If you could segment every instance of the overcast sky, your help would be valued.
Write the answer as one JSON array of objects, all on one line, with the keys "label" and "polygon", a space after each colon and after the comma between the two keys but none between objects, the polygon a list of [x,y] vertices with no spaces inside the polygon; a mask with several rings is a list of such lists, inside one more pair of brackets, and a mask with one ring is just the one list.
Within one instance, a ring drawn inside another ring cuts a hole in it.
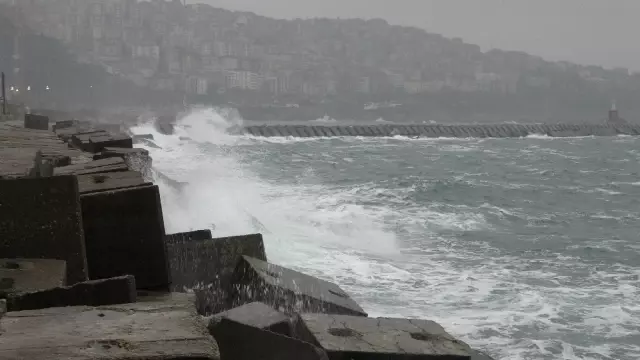
[{"label": "overcast sky", "polygon": [[282,18],[306,17],[338,17],[383,18],[393,24],[413,25],[450,37],[460,37],[470,43],[478,44],[485,50],[496,48],[507,50],[521,50],[553,60],[567,60],[584,64],[594,64],[608,67],[621,66],[640,71],[640,45],[638,41],[640,33],[640,0],[188,0],[189,3],[204,2],[216,6],[236,10],[249,10],[263,15]]}]

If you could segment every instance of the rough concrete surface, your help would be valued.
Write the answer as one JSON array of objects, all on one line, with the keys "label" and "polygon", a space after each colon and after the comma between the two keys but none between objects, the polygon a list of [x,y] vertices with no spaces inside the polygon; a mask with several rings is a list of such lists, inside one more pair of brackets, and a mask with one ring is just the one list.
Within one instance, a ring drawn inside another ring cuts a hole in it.
[{"label": "rough concrete surface", "polygon": [[0,298],[8,296],[13,293],[27,292],[63,286],[66,284],[66,263],[64,260],[44,259],[0,259]]},{"label": "rough concrete surface", "polygon": [[188,241],[192,241],[213,240],[211,230],[207,229],[202,230],[198,230],[189,232],[172,234],[167,235],[166,240],[169,243],[183,242]]},{"label": "rough concrete surface", "polygon": [[87,280],[88,275],[83,226],[77,180],[74,176],[55,176],[47,178],[8,180],[0,180],[0,254],[6,258],[51,258],[65,260],[67,265],[67,283],[72,284]]},{"label": "rough concrete surface", "polygon": [[234,270],[242,255],[247,255],[261,259],[266,261],[266,255],[262,235],[258,234],[221,238],[207,240],[184,242],[167,242],[167,248],[172,280],[171,288],[175,291],[184,291],[188,289],[196,289],[198,296],[198,310],[204,314],[210,314],[229,309],[228,301]]},{"label": "rough concrete surface", "polygon": [[324,349],[332,360],[386,359],[391,360],[395,359],[454,360],[470,360],[471,356],[468,345],[456,339],[447,333],[442,326],[432,321],[388,318],[369,318],[349,316],[318,314],[301,314],[296,324],[295,329],[296,336],[302,340],[310,342]]},{"label": "rough concrete surface", "polygon": [[335,284],[295,271],[244,255],[236,267],[233,278],[232,306],[237,306],[245,303],[257,301],[265,303],[288,313],[299,312],[311,312],[367,316],[366,312],[343,290]]},{"label": "rough concrete surface", "polygon": [[3,333],[0,337],[0,358],[8,360],[44,360],[57,359],[80,360],[208,360],[220,359],[217,345],[208,332],[205,325],[196,314],[191,297],[169,295],[159,296],[148,300],[130,304],[95,307],[80,306],[8,313],[1,321]]},{"label": "rough concrete surface", "polygon": [[95,306],[130,303],[136,301],[136,289],[135,278],[132,276],[122,276],[117,278],[103,279],[83,282],[67,287],[61,287],[43,288],[43,290],[23,292],[16,292],[7,296],[7,303],[9,311],[14,311],[33,310],[53,307],[76,306],[82,305]]},{"label": "rough concrete surface", "polygon": [[53,172],[57,175],[81,175],[102,173],[115,172],[122,172],[130,170],[122,158],[107,158],[98,160],[56,168]]},{"label": "rough concrete surface", "polygon": [[80,194],[86,194],[104,191],[130,188],[142,186],[152,185],[152,183],[145,181],[140,173],[135,171],[127,171],[123,172],[99,173],[78,176],[78,182]]},{"label": "rough concrete surface", "polygon": [[291,319],[286,315],[263,303],[258,302],[254,302],[214,315],[209,322],[209,326],[210,332],[223,319],[228,319],[238,323],[269,331],[287,336],[291,336]]},{"label": "rough concrete surface", "polygon": [[264,330],[223,318],[212,330],[214,336],[219,346],[222,360],[328,360],[326,353],[321,349],[309,343],[298,340],[279,334]]},{"label": "rough concrete surface", "polygon": [[124,275],[134,275],[139,289],[168,288],[170,283],[164,225],[158,186],[142,186],[126,189],[85,194],[81,195],[82,213],[90,275],[92,279],[108,278]]}]

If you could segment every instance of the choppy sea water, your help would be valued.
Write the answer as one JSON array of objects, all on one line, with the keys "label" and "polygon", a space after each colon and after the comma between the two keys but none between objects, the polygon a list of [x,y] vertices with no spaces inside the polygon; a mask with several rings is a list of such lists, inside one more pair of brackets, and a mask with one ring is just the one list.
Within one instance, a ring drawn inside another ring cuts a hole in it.
[{"label": "choppy sea water", "polygon": [[189,183],[181,193],[161,183],[165,222],[169,232],[215,227],[214,234],[221,236],[263,232],[269,260],[339,284],[373,316],[424,318],[440,322],[449,332],[498,359],[596,359],[637,360],[640,354],[640,137],[485,139],[326,138],[314,139],[256,138],[226,135],[225,131],[231,124],[212,110],[198,110],[182,120],[175,136],[158,135],[149,124],[132,129],[136,133],[152,133],[161,149],[149,148],[156,168],[174,179]]}]

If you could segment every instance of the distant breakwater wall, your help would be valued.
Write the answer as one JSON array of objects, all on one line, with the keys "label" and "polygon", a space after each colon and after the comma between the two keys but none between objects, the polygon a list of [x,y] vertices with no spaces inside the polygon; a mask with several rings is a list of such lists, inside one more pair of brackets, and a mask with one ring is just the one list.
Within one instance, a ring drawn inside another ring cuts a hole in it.
[{"label": "distant breakwater wall", "polygon": [[333,126],[323,125],[318,126],[306,125],[250,125],[242,128],[242,133],[260,137],[298,137],[302,138],[315,137],[345,137],[349,136],[376,137],[402,136],[428,138],[517,138],[532,135],[546,135],[552,137],[614,136],[621,135],[640,135],[640,125],[630,124],[611,125],[601,124],[508,124],[454,125],[387,124],[375,125],[337,125]]}]

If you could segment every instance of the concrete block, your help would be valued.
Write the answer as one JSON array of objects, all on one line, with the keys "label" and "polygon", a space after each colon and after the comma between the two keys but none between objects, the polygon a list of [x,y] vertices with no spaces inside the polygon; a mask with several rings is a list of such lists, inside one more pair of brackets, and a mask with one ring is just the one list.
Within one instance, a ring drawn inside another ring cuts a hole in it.
[{"label": "concrete block", "polygon": [[118,157],[124,159],[131,156],[141,156],[148,157],[149,153],[146,149],[138,148],[126,148],[106,147],[99,153],[94,155],[93,158],[95,160]]},{"label": "concrete block", "polygon": [[82,218],[77,179],[73,176],[55,176],[43,178],[10,180],[0,180],[0,254],[6,258],[36,258],[65,260],[67,265],[67,283],[72,284],[87,280],[88,274]]},{"label": "concrete block", "polygon": [[292,336],[292,326],[291,319],[286,315],[263,303],[258,302],[254,302],[214,315],[209,322],[209,331],[213,334],[213,330],[223,318],[231,320],[235,322],[287,336]]},{"label": "concrete block", "polygon": [[472,360],[468,345],[456,339],[450,335],[438,324],[432,321],[386,318],[370,318],[336,315],[314,314],[301,314],[295,323],[295,329],[296,337],[324,349],[332,360],[397,359],[436,360]]},{"label": "concrete block", "polygon": [[3,332],[0,342],[0,358],[10,360],[39,360],[62,359],[85,360],[192,360],[216,360],[220,359],[217,345],[208,332],[206,326],[195,312],[192,297],[168,295],[147,298],[141,297],[137,303],[92,307],[82,306],[66,307],[7,313],[3,320]]},{"label": "concrete block", "polygon": [[75,127],[80,124],[78,120],[65,120],[63,121],[58,121],[53,125],[52,130],[55,132],[59,130]]},{"label": "concrete block", "polygon": [[75,147],[84,151],[89,147],[89,141],[92,136],[108,136],[109,133],[102,129],[89,129],[79,132],[70,135],[69,142]]},{"label": "concrete block", "polygon": [[166,238],[167,243],[185,242],[207,240],[212,240],[212,235],[211,230],[207,229],[203,230],[198,230],[189,232],[172,234],[167,235]]},{"label": "concrete block", "polygon": [[9,311],[17,311],[32,310],[56,307],[77,306],[81,305],[96,306],[131,303],[136,301],[136,286],[134,276],[123,276],[120,277],[82,282],[68,287],[55,287],[41,290],[25,292],[15,292],[7,296],[7,305]]},{"label": "concrete block", "polygon": [[229,299],[234,271],[242,256],[245,255],[266,261],[266,255],[262,235],[258,234],[232,237],[198,241],[167,243],[167,247],[172,279],[171,289],[178,292],[192,289],[196,291],[199,311],[203,314],[214,314],[231,308],[235,305],[229,304]]},{"label": "concrete block", "polygon": [[366,312],[337,285],[311,276],[244,255],[236,267],[233,275],[231,305],[236,306],[250,302],[259,301],[267,304],[286,313],[301,312],[311,312],[354,315],[359,316],[367,316]]},{"label": "concrete block", "polygon": [[49,130],[49,118],[46,116],[30,114],[25,114],[24,119],[24,127],[28,129],[43,130]]},{"label": "concrete block", "polygon": [[142,186],[127,189],[87,194],[81,196],[82,213],[86,243],[87,255],[91,279],[109,278],[124,275],[134,275],[139,289],[166,289],[170,284],[163,217],[158,186]]},{"label": "concrete block", "polygon": [[98,135],[89,137],[89,142],[87,146],[82,148],[84,150],[92,153],[96,153],[100,152],[106,148],[110,147],[117,148],[133,148],[133,142],[132,138],[126,135],[122,134],[110,134],[106,135]]},{"label": "concrete block", "polygon": [[145,179],[150,180],[152,179],[151,173],[152,163],[152,159],[146,149],[136,148],[115,148],[107,147],[100,153],[93,156],[94,160],[98,160],[108,158],[122,158],[129,169],[141,173]]},{"label": "concrete block", "polygon": [[226,319],[222,319],[212,330],[213,335],[219,346],[221,360],[328,360],[327,354],[322,350],[311,344],[282,335],[243,324]]},{"label": "concrete block", "polygon": [[56,175],[82,175],[128,171],[129,169],[124,160],[120,158],[107,158],[105,159],[97,160],[79,164],[55,168],[53,173]]},{"label": "concrete block", "polygon": [[0,259],[0,298],[4,298],[14,293],[26,292],[62,286],[66,285],[66,262],[62,260],[46,259]]},{"label": "concrete block", "polygon": [[123,172],[115,172],[81,175],[78,176],[78,182],[80,194],[82,195],[91,193],[130,188],[152,185],[152,183],[146,181],[140,173],[136,171],[127,171]]},{"label": "concrete block", "polygon": [[310,133],[311,137],[322,137],[323,135],[319,130],[317,126],[307,126],[306,128],[309,133]]}]

